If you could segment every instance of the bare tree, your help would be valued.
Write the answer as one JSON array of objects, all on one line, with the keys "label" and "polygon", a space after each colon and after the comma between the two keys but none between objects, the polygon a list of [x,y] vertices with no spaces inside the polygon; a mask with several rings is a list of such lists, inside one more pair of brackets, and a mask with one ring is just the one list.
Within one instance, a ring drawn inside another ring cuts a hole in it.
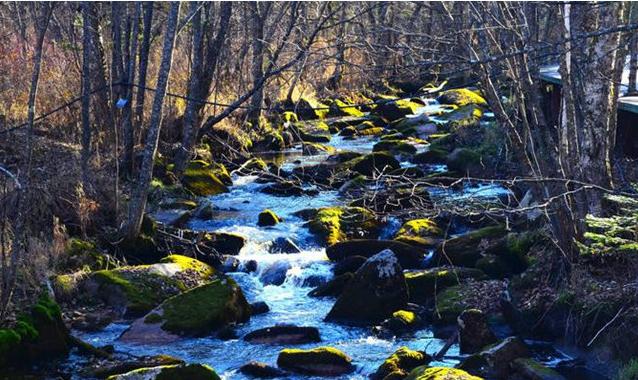
[{"label": "bare tree", "polygon": [[123,92],[126,103],[123,110],[123,130],[124,140],[123,147],[124,149],[121,167],[126,175],[133,175],[134,159],[134,135],[133,114],[132,110],[134,87],[136,68],[138,44],[139,24],[140,17],[142,10],[142,3],[135,3],[134,6],[135,7],[132,21],[131,36],[125,36],[130,42],[130,48],[128,54],[129,60],[125,74],[126,80],[126,86]]},{"label": "bare tree", "polygon": [[84,189],[87,190],[91,188],[89,170],[89,163],[91,155],[91,122],[90,117],[91,95],[91,58],[93,49],[92,34],[90,30],[90,19],[91,11],[90,9],[92,5],[88,2],[82,2],[83,35],[83,42],[82,89],[82,144],[81,165]]},{"label": "bare tree", "polygon": [[146,206],[148,189],[151,181],[154,164],[154,160],[158,145],[162,120],[162,112],[171,69],[176,32],[180,6],[180,2],[171,2],[165,31],[161,62],[158,73],[157,88],[153,102],[152,112],[142,157],[142,162],[137,182],[134,188],[132,197],[129,206],[129,212],[128,221],[126,227],[126,236],[129,238],[135,238],[139,233]]}]

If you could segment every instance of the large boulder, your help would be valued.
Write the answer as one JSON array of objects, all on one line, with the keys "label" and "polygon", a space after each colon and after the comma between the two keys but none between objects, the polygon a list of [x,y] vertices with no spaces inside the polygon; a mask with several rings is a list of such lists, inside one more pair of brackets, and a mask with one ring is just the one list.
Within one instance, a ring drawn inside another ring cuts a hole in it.
[{"label": "large boulder", "polygon": [[499,248],[501,243],[500,239],[508,233],[502,225],[485,227],[444,241],[439,247],[437,251],[442,260],[449,264],[468,267],[473,267],[479,259],[483,257],[485,253],[489,253],[494,251]]},{"label": "large boulder", "polygon": [[[211,280],[216,272],[212,267],[198,260],[179,255],[169,255],[159,263],[150,265],[126,266],[110,270],[95,271],[73,285],[75,289],[74,294],[81,300],[89,302],[101,301],[116,311],[119,315],[138,316],[145,314],[166,299],[183,291],[203,284]],[[65,283],[60,279],[56,279],[55,283]]]},{"label": "large boulder", "polygon": [[6,328],[0,329],[0,368],[22,368],[27,367],[37,362],[59,357],[67,354],[71,347],[71,337],[68,330],[63,321],[61,311],[58,305],[47,296],[42,295],[28,312],[18,316],[13,328]]},{"label": "large boulder", "polygon": [[193,289],[168,299],[146,316],[135,321],[128,330],[123,333],[120,339],[124,341],[144,343],[161,343],[170,342],[181,336],[203,336],[230,324],[246,322],[250,317],[250,307],[238,285],[230,278],[220,277],[205,285]]},{"label": "large boulder", "polygon": [[420,366],[411,371],[405,380],[484,380],[480,377],[474,376],[460,369],[441,367],[434,367]]},{"label": "large boulder", "polygon": [[354,171],[367,176],[371,176],[378,172],[395,170],[400,168],[400,163],[390,154],[386,152],[375,152],[356,158],[345,163],[344,166],[350,168]]},{"label": "large boulder", "polygon": [[467,309],[461,313],[461,314],[457,319],[459,331],[459,343],[461,352],[471,354],[476,352],[487,346],[496,342],[496,337],[489,327],[486,316],[481,310],[475,309]]},{"label": "large boulder", "polygon": [[471,268],[453,267],[437,267],[423,270],[406,272],[405,276],[409,291],[410,297],[410,302],[422,304],[433,298],[436,292],[439,292],[451,286],[457,285],[462,281],[468,279],[482,280],[486,278],[485,274],[480,270]]},{"label": "large boulder", "polygon": [[350,281],[354,278],[354,273],[348,272],[336,276],[325,284],[319,286],[308,293],[309,296],[314,297],[334,297],[339,296]]},{"label": "large boulder", "polygon": [[229,191],[227,187],[224,183],[215,173],[215,168],[203,161],[191,161],[185,169],[182,178],[182,183],[190,191],[199,196],[206,196],[224,193]]},{"label": "large boulder", "polygon": [[273,226],[277,224],[281,221],[280,217],[273,212],[272,210],[267,209],[263,211],[258,215],[258,220],[257,225],[262,227],[269,226]]},{"label": "large boulder", "polygon": [[437,101],[442,104],[452,104],[458,106],[464,106],[470,104],[487,105],[486,100],[478,93],[468,89],[463,88],[459,89],[453,89],[445,91],[437,97]]},{"label": "large boulder", "polygon": [[268,344],[302,344],[322,341],[321,340],[318,329],[314,327],[309,327],[290,325],[278,325],[270,327],[264,328],[253,331],[245,335],[243,339],[251,343]]},{"label": "large boulder", "polygon": [[421,246],[428,247],[434,246],[438,240],[443,234],[443,232],[436,222],[430,219],[424,218],[419,219],[415,219],[405,222],[396,234],[394,238],[395,240],[411,244],[417,244]]},{"label": "large boulder", "polygon": [[307,225],[310,231],[316,234],[329,245],[357,236],[363,236],[374,237],[379,231],[381,224],[374,213],[365,208],[359,207],[343,207],[329,207],[317,209],[312,212]]},{"label": "large boulder", "polygon": [[320,347],[309,350],[293,349],[285,349],[280,352],[277,361],[277,365],[282,368],[295,372],[309,375],[330,376],[338,376],[352,372],[354,369],[351,358],[340,350],[330,347]]},{"label": "large boulder", "polygon": [[361,256],[369,258],[384,250],[388,249],[392,251],[397,258],[401,266],[406,269],[413,268],[421,268],[425,255],[424,251],[402,242],[390,240],[355,239],[337,243],[327,248],[326,253],[329,259],[337,262],[353,256]]},{"label": "large boulder", "polygon": [[408,292],[402,268],[395,254],[391,250],[387,249],[369,258],[355,274],[354,278],[348,283],[327,316],[326,320],[359,325],[367,325],[380,322],[389,317],[396,311],[404,308],[408,301]]},{"label": "large boulder", "polygon": [[369,377],[373,380],[388,380],[405,378],[414,368],[428,364],[432,358],[424,352],[411,350],[406,347],[401,347],[385,360],[375,373]]},{"label": "large boulder", "polygon": [[372,113],[379,116],[385,120],[391,122],[416,113],[417,110],[424,105],[407,99],[399,99],[397,100],[386,100],[381,102],[373,109]]},{"label": "large boulder", "polygon": [[163,380],[167,379],[176,380],[220,380],[220,378],[212,368],[206,365],[198,364],[181,364],[179,365],[169,365],[137,369],[123,374],[115,375],[108,377],[108,380]]}]

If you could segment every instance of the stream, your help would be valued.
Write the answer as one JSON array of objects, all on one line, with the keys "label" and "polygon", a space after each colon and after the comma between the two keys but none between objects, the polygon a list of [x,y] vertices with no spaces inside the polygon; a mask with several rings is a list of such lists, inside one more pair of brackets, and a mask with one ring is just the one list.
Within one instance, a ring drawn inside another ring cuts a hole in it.
[{"label": "stream", "polygon": [[[256,181],[258,177],[233,175],[234,184],[227,193],[209,197],[210,202],[216,207],[216,214],[209,220],[191,220],[187,227],[194,230],[217,231],[237,233],[247,238],[246,243],[237,258],[240,262],[239,271],[229,274],[239,283],[249,302],[263,301],[271,308],[268,313],[254,316],[237,330],[238,339],[224,341],[216,338],[185,338],[169,346],[132,345],[118,341],[118,337],[130,324],[122,322],[114,323],[102,331],[91,333],[73,332],[95,346],[113,344],[116,351],[140,355],[168,354],[191,362],[209,364],[225,379],[247,379],[238,370],[242,365],[255,360],[275,366],[278,352],[287,346],[255,344],[244,341],[240,337],[254,330],[279,324],[289,324],[318,327],[322,342],[294,346],[298,348],[310,348],[320,346],[334,346],[352,357],[356,371],[343,377],[349,379],[367,379],[392,352],[402,346],[425,351],[432,355],[442,348],[446,341],[435,338],[430,328],[424,328],[408,335],[390,339],[381,339],[372,334],[370,328],[351,327],[323,321],[334,303],[334,298],[313,298],[306,295],[309,291],[331,278],[332,263],[327,259],[324,248],[304,226],[304,221],[292,214],[303,209],[340,205],[348,202],[336,191],[321,191],[317,196],[295,196],[281,197],[260,193],[259,188],[267,185]],[[458,202],[465,198],[493,198],[507,195],[508,190],[494,185],[482,184],[451,192],[432,194]],[[301,149],[297,147],[274,157],[283,170],[290,170],[296,166],[316,164],[326,159],[328,155],[302,156]],[[370,152],[377,138],[362,138],[347,140],[334,135],[329,144],[339,150]],[[552,366],[571,360],[570,356],[551,346],[536,343],[535,355],[537,359]],[[291,239],[301,248],[301,254],[270,254],[269,248],[272,241],[281,237]],[[273,227],[257,227],[258,213],[269,208],[283,218],[283,222]],[[443,359],[429,365],[454,366],[462,358],[457,345],[453,345]],[[381,237],[389,237],[401,226],[398,222],[390,219]],[[257,270],[251,273],[242,272],[242,267],[251,260],[257,261]],[[438,106],[429,99],[424,112],[436,110]],[[271,284],[276,276],[285,276],[281,285]],[[312,378],[294,374],[291,378]],[[429,167],[430,172],[442,169],[435,167]],[[411,166],[405,161],[402,166]]]}]

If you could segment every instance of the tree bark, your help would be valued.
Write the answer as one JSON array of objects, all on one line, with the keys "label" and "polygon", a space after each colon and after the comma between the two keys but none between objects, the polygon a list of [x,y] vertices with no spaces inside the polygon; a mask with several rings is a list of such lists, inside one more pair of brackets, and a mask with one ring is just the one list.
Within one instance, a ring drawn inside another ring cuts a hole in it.
[{"label": "tree bark", "polygon": [[121,167],[125,175],[132,175],[134,166],[134,131],[132,107],[134,90],[133,85],[135,81],[136,64],[138,44],[139,24],[139,20],[141,12],[142,4],[138,2],[134,4],[135,8],[132,23],[130,41],[130,51],[127,55],[129,58],[128,66],[126,72],[126,85],[124,88],[124,97],[127,101],[123,111],[123,118],[124,149]]},{"label": "tree bark", "polygon": [[263,3],[251,2],[249,5],[252,13],[251,18],[252,34],[252,67],[251,71],[253,80],[253,88],[257,88],[252,97],[247,118],[251,123],[257,124],[261,113],[261,109],[263,101],[263,86],[257,86],[262,81],[264,74],[263,70],[264,56],[264,31],[265,21],[272,3]]},{"label": "tree bark", "polygon": [[[211,33],[205,33],[213,29],[209,27],[199,31],[199,37],[195,26],[196,18],[193,19],[194,26],[193,43],[193,60],[188,94],[188,98],[204,100],[208,98],[213,78],[216,73],[219,52],[225,40],[232,12],[232,2],[222,2],[220,11],[219,25],[214,39]],[[188,101],[187,107],[185,111],[182,144],[176,156],[175,174],[181,175],[196,143],[203,117],[204,103],[195,101]],[[200,19],[197,23],[201,23]]]},{"label": "tree bark", "polygon": [[139,90],[136,97],[135,116],[135,128],[133,128],[141,133],[142,129],[144,107],[146,90],[145,92],[147,74],[148,60],[150,49],[152,26],[154,1],[143,3],[144,14],[143,17],[143,33],[142,42],[140,47],[139,68],[138,82]]},{"label": "tree bark", "polygon": [[83,32],[83,53],[82,76],[82,99],[81,104],[82,110],[81,114],[82,124],[82,141],[81,166],[84,189],[86,191],[91,189],[89,170],[89,163],[91,155],[91,132],[90,115],[91,93],[91,64],[90,64],[92,52],[92,34],[90,31],[90,25],[91,3],[83,1],[82,6]]},{"label": "tree bark", "polygon": [[126,234],[128,238],[134,238],[138,236],[146,206],[147,198],[147,194],[152,177],[155,155],[157,150],[161,127],[163,106],[171,70],[173,52],[180,6],[180,2],[171,2],[170,9],[167,20],[161,62],[158,74],[157,87],[153,102],[151,117],[145,143],[142,160],[142,164],[140,170],[137,183],[135,185],[129,207],[129,215]]}]

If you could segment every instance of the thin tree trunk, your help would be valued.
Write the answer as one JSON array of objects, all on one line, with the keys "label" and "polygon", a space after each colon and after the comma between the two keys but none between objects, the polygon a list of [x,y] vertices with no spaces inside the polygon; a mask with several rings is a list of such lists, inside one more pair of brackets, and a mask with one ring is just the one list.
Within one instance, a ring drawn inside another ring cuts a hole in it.
[{"label": "thin tree trunk", "polygon": [[134,238],[138,236],[146,206],[148,189],[151,181],[154,164],[154,160],[158,145],[161,127],[163,106],[171,70],[172,61],[180,4],[179,2],[172,2],[168,16],[166,28],[161,62],[158,74],[157,87],[154,98],[150,122],[147,134],[143,153],[142,162],[137,182],[133,191],[133,195],[129,207],[129,215],[126,234],[128,238]]},{"label": "thin tree trunk", "polygon": [[135,81],[137,50],[138,46],[137,39],[139,31],[139,21],[142,4],[138,2],[134,4],[135,8],[132,23],[132,32],[130,38],[130,52],[127,54],[129,58],[127,71],[126,86],[124,89],[125,98],[127,102],[123,110],[123,116],[124,152],[121,167],[126,175],[132,175],[134,166],[134,130],[132,108],[132,101],[134,90],[133,85]]},{"label": "thin tree trunk", "polygon": [[[219,20],[219,26],[215,38],[209,35],[207,41],[205,52],[205,58],[197,70],[191,74],[191,83],[189,89],[189,97],[195,99],[207,99],[209,95],[210,90],[219,59],[218,55],[226,36],[232,11],[232,2],[223,2],[221,6]],[[182,145],[176,156],[176,161],[175,170],[176,174],[181,175],[196,143],[200,127],[203,117],[204,103],[193,101],[189,101],[185,114],[182,141]],[[193,52],[194,56],[193,61],[193,70],[195,70],[195,63],[196,53]],[[194,34],[194,46],[199,45],[195,43],[196,37]],[[201,36],[203,41],[205,36]]]},{"label": "thin tree trunk", "polygon": [[260,12],[260,3],[252,2],[250,5],[252,13],[251,17],[252,33],[252,68],[253,88],[256,88],[251,101],[247,119],[256,125],[261,114],[261,109],[263,101],[263,86],[258,86],[264,75],[263,71],[264,55],[264,26],[269,6]]},{"label": "thin tree trunk", "polygon": [[143,24],[143,32],[142,43],[140,47],[139,68],[138,83],[140,87],[136,97],[135,118],[135,128],[133,128],[141,133],[142,129],[144,107],[146,90],[145,92],[148,63],[148,59],[150,50],[153,14],[154,2],[146,2],[142,4],[144,9]]},{"label": "thin tree trunk", "polygon": [[90,64],[92,52],[92,34],[90,31],[90,10],[91,4],[88,2],[82,2],[83,33],[83,54],[82,77],[82,100],[81,105],[82,109],[81,113],[82,123],[82,141],[81,166],[83,183],[85,191],[91,190],[89,170],[89,164],[91,153],[91,132],[90,115],[91,93],[91,73]]}]

